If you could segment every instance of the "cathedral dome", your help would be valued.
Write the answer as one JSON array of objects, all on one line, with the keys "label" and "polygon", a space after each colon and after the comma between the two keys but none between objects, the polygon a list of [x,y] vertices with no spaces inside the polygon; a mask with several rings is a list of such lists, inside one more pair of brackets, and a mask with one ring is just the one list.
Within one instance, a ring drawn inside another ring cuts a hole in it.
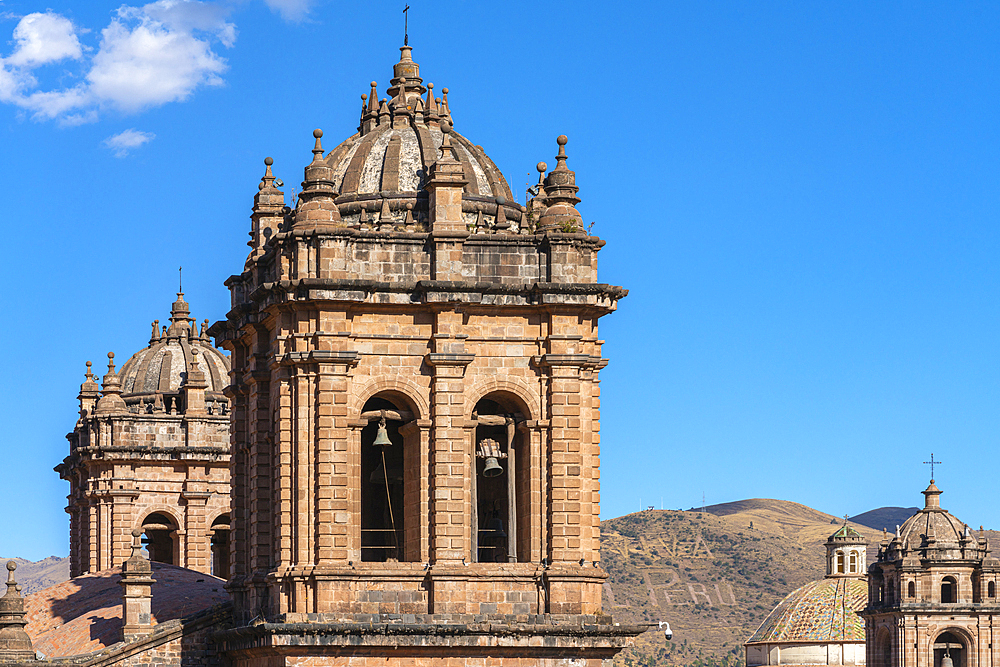
[{"label": "cathedral dome", "polygon": [[940,490],[932,479],[927,489],[922,492],[925,496],[925,507],[905,521],[898,529],[897,535],[893,540],[893,548],[901,547],[907,550],[938,549],[946,548],[955,549],[965,545],[971,538],[968,533],[968,526],[940,506]]},{"label": "cathedral dome", "polygon": [[158,329],[159,321],[153,321],[153,333],[148,346],[133,355],[124,365],[119,374],[123,398],[129,407],[142,403],[151,403],[158,394],[170,395],[179,393],[183,388],[190,362],[196,357],[207,384],[205,397],[216,401],[227,402],[222,392],[229,382],[230,359],[212,345],[206,331],[207,320],[200,333],[194,319],[190,317],[189,305],[184,301],[183,293],[178,293],[178,299],[173,304],[169,326]]},{"label": "cathedral dome", "polygon": [[857,612],[866,607],[869,588],[865,580],[858,578],[827,578],[806,584],[791,593],[771,612],[746,644],[764,644],[794,642],[865,642],[864,623]]},{"label": "cathedral dome", "polygon": [[[514,201],[509,184],[482,147],[474,144],[452,128],[453,119],[447,88],[441,88],[442,97],[436,98],[433,83],[424,84],[417,64],[411,58],[411,47],[403,46],[385,97],[379,100],[377,82],[372,81],[370,92],[364,95],[358,131],[307,167],[299,207],[318,191],[327,192],[335,199],[337,226],[364,228],[377,221],[410,231],[421,231],[426,223],[428,212],[428,193],[425,189],[432,165],[441,157],[445,134],[449,134],[452,155],[459,162],[464,182],[461,201],[463,217],[467,225],[482,224],[484,216],[501,228],[517,227],[525,210]],[[318,140],[314,153],[323,150]],[[317,140],[324,135],[317,129]],[[381,232],[386,228],[374,223]]]}]

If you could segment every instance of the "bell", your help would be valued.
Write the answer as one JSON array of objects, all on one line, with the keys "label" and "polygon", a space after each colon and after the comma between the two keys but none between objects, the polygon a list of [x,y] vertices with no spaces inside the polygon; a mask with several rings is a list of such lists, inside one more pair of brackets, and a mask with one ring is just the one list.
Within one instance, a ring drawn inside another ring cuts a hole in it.
[{"label": "bell", "polygon": [[484,466],[483,475],[489,478],[498,476],[503,473],[503,468],[500,466],[496,457],[491,456],[487,458]]},{"label": "bell", "polygon": [[941,667],[954,667],[952,658],[950,657],[950,653],[946,653],[943,657],[941,663]]},{"label": "bell", "polygon": [[379,424],[379,425],[376,437],[373,443],[374,446],[386,447],[393,445],[388,435],[384,419],[382,419]]},{"label": "bell", "polygon": [[493,537],[501,539],[506,539],[507,535],[504,529],[502,521],[497,510],[494,510],[487,524],[487,530],[494,533]]}]

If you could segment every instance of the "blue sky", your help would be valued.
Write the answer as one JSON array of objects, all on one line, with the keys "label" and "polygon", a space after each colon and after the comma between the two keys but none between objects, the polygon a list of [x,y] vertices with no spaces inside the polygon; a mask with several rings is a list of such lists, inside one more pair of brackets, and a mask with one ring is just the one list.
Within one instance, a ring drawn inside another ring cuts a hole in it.
[{"label": "blue sky", "polygon": [[[601,327],[611,365],[602,373],[602,510],[610,518],[649,504],[676,509],[753,497],[783,498],[836,514],[921,502],[930,452],[945,462],[937,472],[943,505],[971,524],[1000,528],[994,483],[1000,460],[998,410],[998,281],[1000,5],[983,3],[635,2],[411,3],[410,41],[425,80],[447,87],[457,130],[484,147],[519,192],[540,159],[553,163],[557,134],[568,134],[569,167],[577,171],[583,217],[607,243],[600,256],[602,279],[631,291]],[[361,96],[374,78],[384,93],[402,39],[402,3],[301,0],[164,1],[130,6],[112,2],[0,0],[0,156],[7,176],[3,307],[7,381],[0,385],[4,419],[0,554],[36,558],[67,554],[66,485],[51,469],[65,456],[86,359],[102,370],[109,349],[122,361],[147,343],[150,321],[166,318],[181,266],[194,317],[220,320],[229,306],[223,280],[243,267],[251,202],[267,156],[274,156],[276,176],[296,185],[311,156],[311,130],[323,127],[330,146],[355,131]]]}]

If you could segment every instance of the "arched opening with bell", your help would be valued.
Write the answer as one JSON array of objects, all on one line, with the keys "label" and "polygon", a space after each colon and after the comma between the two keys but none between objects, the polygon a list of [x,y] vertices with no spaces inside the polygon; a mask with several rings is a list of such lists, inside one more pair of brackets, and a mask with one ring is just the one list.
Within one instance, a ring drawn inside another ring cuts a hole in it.
[{"label": "arched opening with bell", "polygon": [[954,632],[946,631],[937,636],[932,646],[934,659],[933,667],[968,667],[966,645],[961,636]]},{"label": "arched opening with bell", "polygon": [[530,460],[528,440],[524,427],[526,411],[516,398],[500,393],[493,393],[477,402],[472,418],[476,422],[475,435],[473,498],[476,511],[473,515],[473,557],[478,562],[526,562],[530,560],[530,518],[527,507],[530,490]]},{"label": "arched opening with bell", "polygon": [[361,499],[360,554],[362,562],[419,561],[419,529],[416,525],[420,484],[418,467],[410,464],[416,462],[416,444],[412,428],[407,428],[414,420],[415,414],[405,401],[396,395],[380,394],[371,398],[364,404],[361,417],[367,423],[361,429],[360,457],[361,461],[360,492]]}]

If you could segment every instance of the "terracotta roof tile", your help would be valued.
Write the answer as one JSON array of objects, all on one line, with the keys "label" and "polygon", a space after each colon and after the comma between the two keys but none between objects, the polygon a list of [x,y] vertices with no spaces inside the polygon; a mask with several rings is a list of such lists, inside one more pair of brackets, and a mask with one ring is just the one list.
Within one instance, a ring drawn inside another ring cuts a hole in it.
[{"label": "terracotta roof tile", "polygon": [[[98,573],[81,576],[31,594],[25,598],[28,624],[26,630],[32,639],[35,649],[50,657],[65,657],[97,651],[121,641],[122,621],[122,590],[120,586],[120,567]],[[223,587],[225,582],[213,576],[179,567],[154,562],[151,609],[156,624],[186,617],[230,599]]]}]

